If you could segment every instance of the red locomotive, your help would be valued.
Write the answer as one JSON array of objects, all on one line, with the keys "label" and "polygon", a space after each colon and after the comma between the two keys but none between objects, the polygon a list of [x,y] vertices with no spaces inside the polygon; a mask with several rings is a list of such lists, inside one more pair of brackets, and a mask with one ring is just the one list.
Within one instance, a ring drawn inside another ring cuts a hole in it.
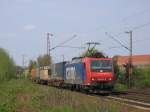
[{"label": "red locomotive", "polygon": [[65,65],[65,72],[64,83],[72,86],[73,89],[84,89],[92,91],[105,90],[111,90],[113,89],[114,81],[114,74],[112,60],[111,58],[84,58],[80,59],[76,59],[72,61],[72,62]]}]

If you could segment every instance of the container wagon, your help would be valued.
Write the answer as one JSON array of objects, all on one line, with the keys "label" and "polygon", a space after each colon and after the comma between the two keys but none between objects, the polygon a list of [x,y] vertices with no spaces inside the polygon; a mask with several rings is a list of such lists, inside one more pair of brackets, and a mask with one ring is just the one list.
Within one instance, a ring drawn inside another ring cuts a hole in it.
[{"label": "container wagon", "polygon": [[56,87],[61,86],[59,87],[63,86],[64,82],[65,68],[65,64],[68,62],[61,62],[59,63],[53,64],[52,67],[51,75],[51,79],[48,83],[48,84],[54,86],[58,86]]},{"label": "container wagon", "polygon": [[32,69],[31,70],[31,78],[32,82],[35,82],[36,80],[36,69],[34,68]]},{"label": "container wagon", "polygon": [[36,83],[47,84],[50,79],[51,75],[50,77],[51,73],[51,70],[49,66],[44,66],[42,67],[38,67],[34,70],[36,71],[35,80]]}]

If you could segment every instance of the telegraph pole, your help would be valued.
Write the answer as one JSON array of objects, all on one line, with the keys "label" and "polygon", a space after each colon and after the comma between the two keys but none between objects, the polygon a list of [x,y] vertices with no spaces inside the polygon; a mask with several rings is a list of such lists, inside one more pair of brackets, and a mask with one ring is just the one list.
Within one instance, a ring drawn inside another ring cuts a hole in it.
[{"label": "telegraph pole", "polygon": [[128,84],[130,88],[131,86],[131,82],[132,68],[132,31],[131,30],[127,32],[124,33],[128,33],[130,36],[130,47],[128,47],[123,44],[115,38],[109,34],[108,33],[108,32],[105,33],[107,36],[115,41],[123,47],[129,51],[129,55],[128,66],[129,64],[128,69]]},{"label": "telegraph pole", "polygon": [[25,55],[23,53],[22,58],[22,64],[24,70],[25,67]]},{"label": "telegraph pole", "polygon": [[27,56],[28,55],[24,54],[22,56],[22,66],[23,70],[25,70],[27,62],[26,58]]},{"label": "telegraph pole", "polygon": [[62,58],[64,63],[65,58],[63,53]]},{"label": "telegraph pole", "polygon": [[50,49],[51,51],[50,42],[50,35],[52,38],[53,34],[47,33],[47,54],[49,57],[49,63],[51,58]]},{"label": "telegraph pole", "polygon": [[125,33],[128,33],[130,36],[130,50],[129,48],[130,53],[129,56],[130,54],[129,59],[129,72],[128,70],[129,74],[128,72],[129,82],[129,87],[131,87],[131,77],[133,69],[132,66],[133,65],[132,62],[132,31],[131,30]]},{"label": "telegraph pole", "polygon": [[47,33],[47,55],[51,56],[50,55],[50,51],[51,49],[50,46],[51,48],[50,43],[50,35],[52,38],[53,34],[49,33]]},{"label": "telegraph pole", "polygon": [[47,55],[50,56],[50,37],[49,39],[50,33],[47,33]]}]

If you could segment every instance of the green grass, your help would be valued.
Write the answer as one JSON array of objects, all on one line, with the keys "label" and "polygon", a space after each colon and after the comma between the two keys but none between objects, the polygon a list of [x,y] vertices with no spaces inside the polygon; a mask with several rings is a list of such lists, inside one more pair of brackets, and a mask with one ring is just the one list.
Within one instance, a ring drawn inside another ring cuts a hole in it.
[{"label": "green grass", "polygon": [[114,91],[119,92],[124,92],[128,91],[128,86],[124,84],[118,83],[116,83],[114,87]]},{"label": "green grass", "polygon": [[69,91],[41,85],[31,83],[31,81],[20,79],[18,80],[11,80],[7,82],[4,82],[0,84],[0,112],[125,112],[131,110],[134,112],[142,112],[137,110],[136,110],[117,103],[106,101],[103,99],[85,95],[83,94]]}]

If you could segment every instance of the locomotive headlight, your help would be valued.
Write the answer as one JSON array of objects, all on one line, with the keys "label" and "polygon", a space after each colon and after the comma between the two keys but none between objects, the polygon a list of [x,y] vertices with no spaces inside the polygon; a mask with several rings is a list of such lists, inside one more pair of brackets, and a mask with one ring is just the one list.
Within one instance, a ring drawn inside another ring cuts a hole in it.
[{"label": "locomotive headlight", "polygon": [[86,84],[90,85],[90,83],[88,83]]},{"label": "locomotive headlight", "polygon": [[94,81],[94,78],[92,78],[92,81]]},{"label": "locomotive headlight", "polygon": [[112,78],[109,78],[109,80],[112,80]]}]

